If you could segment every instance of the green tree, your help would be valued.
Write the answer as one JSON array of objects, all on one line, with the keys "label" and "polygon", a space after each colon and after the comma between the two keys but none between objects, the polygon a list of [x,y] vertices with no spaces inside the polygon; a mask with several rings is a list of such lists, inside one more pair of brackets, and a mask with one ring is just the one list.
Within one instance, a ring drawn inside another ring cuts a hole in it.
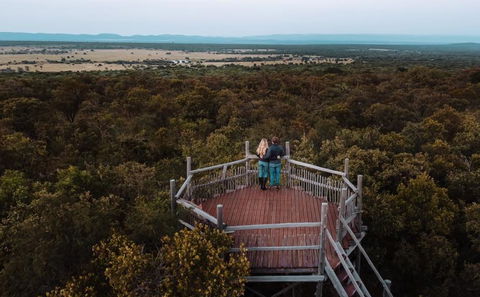
[{"label": "green tree", "polygon": [[73,123],[75,119],[81,108],[82,103],[87,100],[90,93],[89,87],[86,83],[82,82],[80,78],[67,77],[61,82],[60,86],[53,91],[54,99],[53,104],[59,111],[63,113],[65,117],[69,122]]},{"label": "green tree", "polygon": [[305,162],[314,164],[318,163],[318,158],[314,148],[314,145],[304,134],[301,139],[296,141],[292,141],[293,150],[295,155],[294,159]]},{"label": "green tree", "polygon": [[[121,235],[114,234],[107,240],[101,242],[92,248],[95,255],[95,260],[100,267],[104,267],[104,274],[107,281],[112,290],[113,296],[125,297],[144,296],[160,296],[157,294],[153,295],[145,294],[142,289],[148,286],[148,282],[154,276],[149,274],[152,268],[156,265],[154,257],[148,253],[144,253],[142,246],[138,245]],[[159,287],[161,283],[157,283],[156,286]]]},{"label": "green tree", "polygon": [[23,296],[37,296],[51,290],[60,283],[79,273],[88,262],[91,257],[90,249],[96,243],[110,234],[112,228],[120,225],[122,199],[114,196],[95,198],[88,193],[79,195],[78,199],[73,199],[66,194],[40,192],[34,193],[33,201],[27,205],[21,205],[10,211],[8,216],[0,227],[0,296],[10,297]]},{"label": "green tree", "polygon": [[11,123],[12,127],[15,131],[25,133],[32,137],[36,137],[36,129],[40,121],[47,119],[47,105],[43,102],[35,98],[13,98],[0,102],[0,118],[4,118]]},{"label": "green tree", "polygon": [[31,199],[31,188],[30,181],[26,178],[24,173],[19,171],[11,170],[6,170],[0,178],[0,218],[6,217],[6,214],[10,208],[15,206],[20,203],[29,203]]},{"label": "green tree", "polygon": [[0,134],[0,172],[6,169],[20,170],[31,176],[36,176],[40,173],[45,171],[44,162],[47,153],[45,143],[42,141],[35,141],[25,136],[21,133],[16,132],[11,134]]},{"label": "green tree", "polygon": [[394,280],[404,284],[399,290],[401,295],[410,295],[416,292],[430,296],[447,296],[453,286],[456,270],[458,254],[451,239],[454,228],[454,223],[459,211],[457,206],[448,197],[446,189],[438,187],[430,176],[422,174],[404,184],[400,184],[396,195],[379,195],[374,203],[369,203],[366,220],[371,221],[371,240],[387,245],[387,251],[382,261],[393,261],[388,266],[396,267],[396,272],[392,272]]},{"label": "green tree", "polygon": [[244,252],[225,260],[224,255],[232,244],[232,239],[221,231],[198,224],[193,231],[184,230],[177,233],[172,237],[164,239],[162,253],[165,267],[164,292],[164,297],[239,297],[244,295],[245,276],[249,274],[249,264]]}]

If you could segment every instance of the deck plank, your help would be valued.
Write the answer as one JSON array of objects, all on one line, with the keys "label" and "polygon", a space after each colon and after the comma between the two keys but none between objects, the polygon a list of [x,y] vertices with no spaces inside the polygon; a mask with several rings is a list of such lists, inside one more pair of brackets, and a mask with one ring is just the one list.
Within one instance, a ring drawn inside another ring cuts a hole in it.
[{"label": "deck plank", "polygon": [[[238,225],[263,224],[297,222],[319,222],[321,215],[321,203],[325,200],[299,190],[286,188],[279,190],[272,190],[262,191],[257,187],[252,187],[239,190],[210,199],[202,203],[202,208],[212,215],[216,216],[216,204],[224,204],[224,220],[229,226]],[[320,227],[311,228],[303,227],[301,228],[288,228],[239,231],[233,233],[235,248],[242,243],[246,246],[274,246],[297,245],[314,245],[319,244]],[[318,250],[304,250],[302,251],[262,251],[248,252],[247,256],[251,264],[252,272],[258,271],[281,272],[286,270],[290,271],[299,270],[310,270],[315,272],[318,266]],[[337,216],[337,206],[331,202],[328,206],[327,228],[334,238],[335,236],[335,224]],[[339,261],[331,245],[327,243],[326,248],[327,259],[333,267],[337,267]]]}]

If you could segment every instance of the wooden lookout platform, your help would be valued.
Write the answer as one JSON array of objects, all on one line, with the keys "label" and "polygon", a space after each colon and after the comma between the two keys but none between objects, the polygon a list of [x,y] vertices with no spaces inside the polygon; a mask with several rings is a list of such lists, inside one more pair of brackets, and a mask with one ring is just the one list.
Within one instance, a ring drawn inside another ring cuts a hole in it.
[{"label": "wooden lookout platform", "polygon": [[[217,205],[223,205],[223,222],[228,226],[280,224],[294,222],[319,222],[321,218],[321,204],[327,200],[319,199],[303,191],[287,188],[263,191],[256,187],[248,187],[207,200],[199,207],[214,217],[216,213]],[[251,265],[252,273],[314,273],[318,271],[319,250],[312,247],[319,246],[320,227],[300,227],[298,228],[286,228],[264,229],[237,231],[233,233],[236,248],[242,244],[251,249],[247,254]],[[331,202],[328,206],[327,227],[332,236],[336,236],[337,205]],[[277,251],[255,251],[251,248],[266,247],[270,246],[305,246],[313,249]],[[326,255],[333,268],[339,264],[338,257],[329,245],[326,249]]]},{"label": "wooden lookout platform", "polygon": [[[175,180],[171,180],[171,208],[175,214],[177,205],[186,208],[189,214],[189,219],[180,221],[188,228],[194,228],[194,222],[201,222],[228,233],[235,241],[230,253],[239,252],[241,246],[246,248],[251,267],[251,274],[246,281],[250,283],[284,282],[290,284],[280,292],[283,293],[303,282],[317,282],[316,297],[322,296],[323,283],[328,280],[333,286],[340,297],[373,297],[358,273],[363,258],[377,277],[383,288],[383,296],[393,297],[390,290],[390,282],[383,279],[363,248],[361,242],[365,235],[362,219],[362,175],[357,176],[355,186],[349,179],[349,159],[345,160],[343,171],[333,170],[291,159],[289,143],[285,144],[286,154],[282,171],[282,189],[259,190],[255,155],[250,154],[249,143],[245,142],[245,158],[237,161],[196,169],[191,169],[191,157],[187,158],[186,179],[177,192]],[[250,293],[261,297],[265,295],[246,286]]]}]

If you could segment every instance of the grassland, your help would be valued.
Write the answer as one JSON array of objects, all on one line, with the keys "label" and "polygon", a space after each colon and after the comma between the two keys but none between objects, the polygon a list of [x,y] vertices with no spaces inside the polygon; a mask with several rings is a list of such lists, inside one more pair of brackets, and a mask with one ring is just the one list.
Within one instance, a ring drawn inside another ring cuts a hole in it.
[{"label": "grassland", "polygon": [[325,64],[327,68],[334,65],[351,64],[364,66],[406,69],[411,66],[427,66],[451,69],[459,69],[467,67],[478,67],[480,63],[480,44],[420,45],[368,45],[364,44],[298,45],[225,44],[193,44],[171,43],[70,42],[28,41],[0,41],[0,72],[27,72],[100,71],[168,68],[173,67],[197,67],[233,65],[247,66],[278,65]]},{"label": "grassland", "polygon": [[35,72],[90,71],[119,70],[166,67],[201,65],[222,66],[228,64],[242,65],[247,67],[264,64],[299,64],[303,63],[332,64],[347,64],[355,62],[350,58],[335,58],[316,55],[306,55],[273,53],[268,49],[232,49],[220,51],[193,51],[137,48],[100,49],[88,48],[81,49],[60,47],[16,46],[5,46],[0,48],[0,71],[7,72],[19,72],[23,71]]}]

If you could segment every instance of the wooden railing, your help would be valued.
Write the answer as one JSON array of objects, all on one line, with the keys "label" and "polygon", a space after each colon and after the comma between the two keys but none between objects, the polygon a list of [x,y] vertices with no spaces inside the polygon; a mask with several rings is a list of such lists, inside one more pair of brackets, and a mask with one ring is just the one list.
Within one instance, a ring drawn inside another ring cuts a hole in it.
[{"label": "wooden railing", "polygon": [[[245,158],[230,162],[192,170],[191,165],[191,158],[187,156],[187,176],[179,191],[175,192],[175,181],[171,180],[172,211],[177,203],[191,210],[199,219],[214,225],[218,224],[217,219],[204,211],[198,206],[204,201],[229,192],[258,184],[257,176],[259,171],[250,163],[258,158],[250,153],[248,140],[245,144]],[[356,186],[348,180],[349,160],[345,158],[344,171],[338,171],[291,159],[289,142],[285,146],[287,154],[283,157],[285,164],[283,168],[284,183],[288,187],[304,191],[316,197],[338,205],[339,212],[345,219],[350,226],[360,228],[361,224],[362,191],[361,190],[362,176],[358,176]],[[337,240],[341,239],[346,233],[341,223],[337,221]],[[228,226],[233,229],[236,226]]]}]

